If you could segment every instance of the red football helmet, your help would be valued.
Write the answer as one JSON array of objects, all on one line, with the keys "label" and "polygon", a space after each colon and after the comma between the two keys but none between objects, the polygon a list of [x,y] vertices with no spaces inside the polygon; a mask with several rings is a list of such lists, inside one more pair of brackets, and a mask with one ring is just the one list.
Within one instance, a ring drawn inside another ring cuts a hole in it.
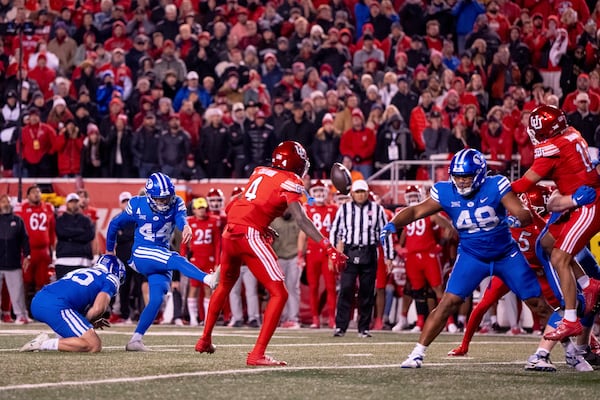
[{"label": "red football helmet", "polygon": [[522,202],[530,208],[537,213],[542,216],[547,213],[546,206],[549,198],[551,194],[551,190],[547,186],[539,185],[539,184],[534,186],[526,192],[519,196]]},{"label": "red football helmet", "polygon": [[208,193],[206,197],[209,207],[209,211],[220,211],[223,209],[225,198],[222,190],[217,188],[211,188]]},{"label": "red football helmet", "polygon": [[233,188],[231,193],[231,197],[234,197],[242,193],[244,188],[237,186]]},{"label": "red football helmet", "polygon": [[272,166],[279,169],[289,171],[294,173],[300,177],[303,177],[308,171],[310,164],[306,151],[300,143],[293,141],[284,141],[276,147],[272,154]]},{"label": "red football helmet", "polygon": [[323,204],[325,203],[327,199],[328,191],[326,185],[320,180],[318,180],[310,187],[309,192],[310,196],[312,196],[318,204]]},{"label": "red football helmet", "polygon": [[343,204],[348,202],[352,200],[351,199],[350,195],[341,193],[340,191],[336,191],[335,195],[334,193],[333,201],[335,205],[340,206]]},{"label": "red football helmet", "polygon": [[555,106],[545,105],[541,105],[533,110],[530,115],[527,131],[533,144],[538,144],[554,136],[561,134],[568,126],[567,120],[564,112]]},{"label": "red football helmet", "polygon": [[408,185],[405,191],[404,198],[407,206],[408,205],[409,206],[417,204],[421,202],[423,198],[423,195],[421,189],[418,185]]}]

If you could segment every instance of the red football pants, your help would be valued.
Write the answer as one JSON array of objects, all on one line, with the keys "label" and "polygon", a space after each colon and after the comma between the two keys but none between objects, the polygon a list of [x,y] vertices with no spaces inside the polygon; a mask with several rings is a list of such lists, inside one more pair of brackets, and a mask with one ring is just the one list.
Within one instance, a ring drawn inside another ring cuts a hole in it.
[{"label": "red football pants", "polygon": [[30,253],[31,257],[29,267],[24,273],[23,279],[26,287],[34,284],[37,292],[45,285],[49,283],[49,271],[48,267],[52,262],[49,248],[32,248]]},{"label": "red football pants", "polygon": [[329,258],[323,249],[319,248],[309,248],[306,254],[306,260],[307,278],[310,294],[310,306],[312,317],[319,317],[320,313],[319,311],[320,299],[319,290],[320,276],[323,275],[327,297],[327,304],[330,316],[334,316],[336,308],[336,274],[329,269]]},{"label": "red football pants", "polygon": [[283,310],[288,298],[288,293],[284,283],[284,276],[278,264],[276,256],[272,248],[256,228],[237,225],[228,224],[223,235],[221,251],[221,276],[219,284],[211,297],[202,338],[206,343],[212,343],[211,336],[219,314],[228,298],[230,292],[239,277],[241,264],[247,265],[249,269],[270,294],[270,299],[265,310],[263,323],[252,354],[259,356],[264,355],[266,348],[278,325]]}]

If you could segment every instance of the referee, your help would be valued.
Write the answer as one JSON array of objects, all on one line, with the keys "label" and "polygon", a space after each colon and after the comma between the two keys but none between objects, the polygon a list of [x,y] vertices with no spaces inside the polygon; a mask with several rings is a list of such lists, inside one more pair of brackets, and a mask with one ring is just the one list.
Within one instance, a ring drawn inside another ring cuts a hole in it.
[{"label": "referee", "polygon": [[[346,268],[340,273],[340,290],[337,304],[335,338],[344,336],[351,318],[350,313],[355,291],[357,276],[359,281],[358,304],[359,317],[358,326],[359,337],[371,337],[369,330],[375,298],[375,284],[377,267],[379,235],[381,230],[387,222],[383,207],[373,201],[369,201],[369,188],[367,182],[363,180],[357,180],[352,184],[351,191],[352,201],[340,206],[333,222],[330,232],[330,241],[336,244],[337,248],[349,257]],[[393,256],[392,242],[388,241],[384,251],[387,265],[390,269]]]}]

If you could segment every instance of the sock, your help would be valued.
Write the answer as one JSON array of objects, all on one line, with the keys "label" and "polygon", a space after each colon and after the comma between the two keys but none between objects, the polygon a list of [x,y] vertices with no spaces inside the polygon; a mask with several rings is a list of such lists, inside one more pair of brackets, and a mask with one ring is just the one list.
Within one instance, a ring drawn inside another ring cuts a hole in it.
[{"label": "sock", "polygon": [[457,317],[459,323],[460,323],[464,326],[466,323],[466,316],[464,315],[458,315],[458,319]]},{"label": "sock", "polygon": [[187,300],[187,304],[190,318],[190,323],[197,323],[198,321],[198,302],[197,298],[189,298],[188,296]]},{"label": "sock", "polygon": [[130,341],[132,342],[135,341],[141,341],[143,337],[143,335],[137,332],[135,332],[132,337]]},{"label": "sock", "polygon": [[210,302],[210,298],[206,298],[206,296],[203,300],[204,316],[208,315],[208,309]]},{"label": "sock", "polygon": [[590,280],[588,276],[587,275],[583,275],[577,279],[577,282],[581,288],[582,289],[584,289],[588,287],[590,282]]},{"label": "sock", "polygon": [[424,356],[428,346],[425,346],[419,343],[417,343],[414,348],[412,352],[413,355],[417,355]]},{"label": "sock", "polygon": [[574,348],[576,349],[578,355],[580,355],[585,354],[585,353],[587,349],[587,344],[580,345],[576,344],[574,344]]},{"label": "sock", "polygon": [[573,322],[577,321],[577,317],[576,310],[574,309],[565,309],[563,318],[568,321]]},{"label": "sock", "polygon": [[493,324],[497,324],[497,317],[496,315],[492,315],[490,318],[490,320],[492,324],[493,326]]},{"label": "sock", "polygon": [[549,354],[548,350],[540,347],[536,350],[535,354],[537,354],[541,356],[545,356]]},{"label": "sock", "polygon": [[58,343],[59,339],[57,338],[52,338],[54,339],[50,339],[46,340],[41,344],[40,349],[41,350],[54,351],[58,351]]}]

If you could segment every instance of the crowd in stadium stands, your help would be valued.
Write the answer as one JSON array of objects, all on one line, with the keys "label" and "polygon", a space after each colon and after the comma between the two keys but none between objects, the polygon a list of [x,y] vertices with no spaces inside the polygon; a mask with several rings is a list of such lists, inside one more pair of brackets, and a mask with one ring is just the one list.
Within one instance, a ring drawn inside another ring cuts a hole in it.
[{"label": "crowd in stadium stands", "polygon": [[[3,176],[145,177],[157,170],[182,179],[247,177],[255,165],[268,164],[272,148],[282,140],[296,139],[310,151],[312,177],[326,177],[332,163],[347,155],[365,178],[393,160],[427,159],[434,154],[453,153],[465,147],[474,147],[503,162],[518,154],[524,169],[532,164],[532,148],[524,124],[529,111],[541,103],[559,104],[590,145],[597,148],[600,105],[600,71],[598,64],[600,7],[595,0],[559,0],[552,2],[532,0],[365,0],[229,0],[225,1],[157,0],[0,0],[0,64],[1,154]],[[15,128],[22,121],[21,139]],[[20,171],[17,152],[22,155],[23,163]]]}]

